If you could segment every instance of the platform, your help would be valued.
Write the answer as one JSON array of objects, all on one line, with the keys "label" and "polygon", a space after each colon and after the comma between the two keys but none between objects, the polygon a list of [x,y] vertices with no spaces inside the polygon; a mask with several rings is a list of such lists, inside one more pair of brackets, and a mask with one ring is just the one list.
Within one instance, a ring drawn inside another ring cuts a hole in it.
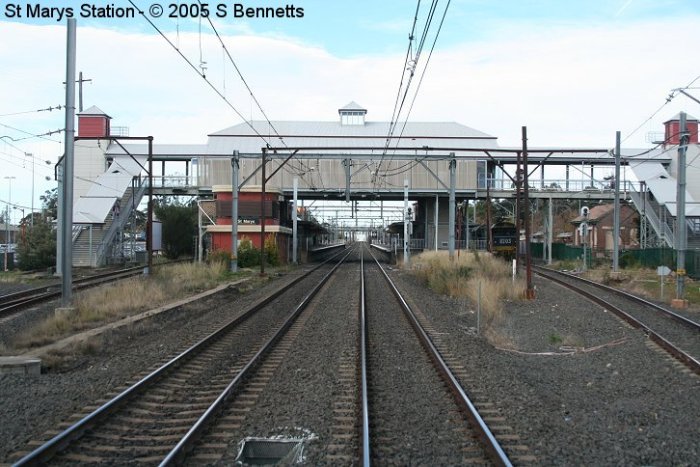
[{"label": "platform", "polygon": [[5,356],[0,358],[0,375],[8,374],[39,375],[41,372],[41,360],[37,358],[26,357],[22,356]]}]

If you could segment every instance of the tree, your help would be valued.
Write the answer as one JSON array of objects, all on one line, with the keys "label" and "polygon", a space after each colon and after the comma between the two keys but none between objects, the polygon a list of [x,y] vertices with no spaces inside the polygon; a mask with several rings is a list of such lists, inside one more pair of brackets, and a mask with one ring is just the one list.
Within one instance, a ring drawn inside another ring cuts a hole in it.
[{"label": "tree", "polygon": [[162,223],[162,244],[164,253],[168,258],[175,259],[183,255],[194,255],[194,240],[197,234],[197,206],[195,202],[188,205],[182,205],[177,200],[169,204],[165,201],[154,203],[154,210],[155,214]]},{"label": "tree", "polygon": [[40,200],[42,201],[43,207],[49,217],[56,219],[58,216],[58,188],[54,188],[46,191],[43,195],[40,196]]},{"label": "tree", "polygon": [[54,266],[56,262],[56,238],[55,231],[51,222],[45,216],[34,217],[34,226],[24,226],[25,230],[20,239],[17,249],[17,253],[19,257],[19,268],[23,270],[29,270],[42,269]]}]

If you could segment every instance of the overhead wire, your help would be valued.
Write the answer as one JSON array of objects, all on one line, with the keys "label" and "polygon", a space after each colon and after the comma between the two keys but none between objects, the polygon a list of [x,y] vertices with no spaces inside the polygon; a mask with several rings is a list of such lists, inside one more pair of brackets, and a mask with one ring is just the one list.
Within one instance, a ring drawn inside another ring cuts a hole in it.
[{"label": "overhead wire", "polygon": [[[398,149],[402,137],[404,133],[414,105],[424,78],[443,25],[451,0],[448,0],[444,10],[427,59],[422,71],[418,84],[415,91],[400,133],[396,140],[394,149]],[[428,24],[426,24],[426,28],[424,28],[424,32],[420,46],[419,45],[421,51],[427,35],[427,30]],[[430,21],[431,22],[435,12],[435,10],[431,10]],[[382,175],[386,177],[389,170],[385,170]],[[404,172],[398,172],[391,175],[397,175]],[[437,4],[435,1],[434,5],[436,8]],[[391,141],[388,137],[387,142]],[[411,167],[405,171],[411,170]],[[380,170],[378,166],[377,171]]]},{"label": "overhead wire", "polygon": [[[414,73],[416,63],[415,59],[411,59],[411,67],[409,63],[413,49],[413,42],[415,38],[415,33],[421,2],[421,0],[418,0],[411,30],[408,37],[409,39],[407,50],[395,101],[394,107],[390,121],[384,149],[372,177],[373,189],[377,186],[377,177],[390,143],[390,139],[393,134],[394,128],[397,121],[408,89]],[[402,90],[404,89],[404,82],[407,72],[409,72],[409,77],[403,99],[401,99]],[[401,100],[401,106],[398,104]]]},{"label": "overhead wire", "polygon": [[204,73],[197,69],[197,68],[187,56],[177,47],[173,43],[149,17],[135,4],[133,0],[128,0],[129,2],[149,24],[177,53],[190,67],[198,75],[203,78],[207,85],[216,93],[253,132],[257,136],[264,141],[267,148],[271,147],[269,142],[255,127],[250,121],[243,116],[243,115],[217,87],[208,79]]},{"label": "overhead wire", "polygon": [[[238,76],[247,90],[252,100],[260,111],[268,124],[269,129],[273,131],[281,143],[288,149],[288,146],[268,116],[246,80],[236,62],[231,54],[214,24],[210,15],[207,19],[215,35],[219,41],[226,56],[227,56]],[[303,172],[310,173],[310,167],[304,163],[300,158],[295,158],[304,169],[304,170],[299,169],[297,174],[303,178]],[[201,0],[198,0],[199,4],[202,5]],[[251,114],[251,122],[252,120],[252,112]]]},{"label": "overhead wire", "polygon": [[45,108],[27,111],[23,111],[3,114],[0,114],[0,117],[14,116],[28,114],[41,112],[46,111],[60,110],[64,107],[61,105],[59,105],[54,107],[52,106]]},{"label": "overhead wire", "polygon": [[651,120],[667,105],[674,99],[680,90],[684,90],[690,88],[696,81],[700,80],[700,75],[698,75],[685,86],[684,87],[671,90],[664,103],[646,119],[638,126],[628,134],[626,136],[621,142],[625,142],[647,123]]}]

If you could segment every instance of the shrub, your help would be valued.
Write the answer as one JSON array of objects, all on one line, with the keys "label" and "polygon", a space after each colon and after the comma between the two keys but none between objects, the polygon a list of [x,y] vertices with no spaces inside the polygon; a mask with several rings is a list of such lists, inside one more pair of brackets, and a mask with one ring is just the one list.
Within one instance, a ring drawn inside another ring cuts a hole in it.
[{"label": "shrub", "polygon": [[238,248],[238,266],[243,268],[255,266],[260,264],[260,259],[261,253],[259,249],[255,248],[250,239],[244,236],[240,241]]},{"label": "shrub", "polygon": [[265,239],[264,246],[266,263],[272,266],[276,266],[280,265],[279,252],[276,234],[271,234]]},{"label": "shrub", "polygon": [[224,250],[214,250],[207,255],[207,263],[211,264],[214,263],[221,263],[230,264],[231,258],[231,252]]}]

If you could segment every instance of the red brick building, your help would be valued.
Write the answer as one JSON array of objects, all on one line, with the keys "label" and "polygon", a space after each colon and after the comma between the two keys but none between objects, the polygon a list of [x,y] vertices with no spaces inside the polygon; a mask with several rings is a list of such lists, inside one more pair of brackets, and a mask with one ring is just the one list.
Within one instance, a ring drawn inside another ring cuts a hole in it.
[{"label": "red brick building", "polygon": [[[293,230],[287,226],[291,221],[288,204],[280,190],[267,188],[265,195],[265,239],[276,238],[280,261],[284,263],[288,261],[288,254],[291,248]],[[261,249],[264,243],[261,237],[260,215],[261,209],[261,186],[249,186],[243,188],[239,191],[238,206],[238,238],[239,244],[243,238],[249,239],[256,248]],[[232,203],[232,194],[231,185],[216,185],[211,188],[214,195],[216,207],[216,225],[209,225],[206,230],[211,240],[211,250],[231,251],[232,221],[231,213]]]}]

